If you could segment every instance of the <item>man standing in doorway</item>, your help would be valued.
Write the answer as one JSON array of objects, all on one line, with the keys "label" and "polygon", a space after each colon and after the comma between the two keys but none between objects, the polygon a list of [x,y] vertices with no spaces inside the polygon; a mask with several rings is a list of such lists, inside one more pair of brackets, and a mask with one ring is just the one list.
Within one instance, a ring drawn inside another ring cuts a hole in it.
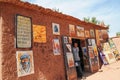
[{"label": "man standing in doorway", "polygon": [[74,58],[77,71],[77,76],[82,78],[83,76],[83,72],[82,71],[80,59],[79,52],[79,48],[77,43],[74,43],[73,52],[73,54]]}]

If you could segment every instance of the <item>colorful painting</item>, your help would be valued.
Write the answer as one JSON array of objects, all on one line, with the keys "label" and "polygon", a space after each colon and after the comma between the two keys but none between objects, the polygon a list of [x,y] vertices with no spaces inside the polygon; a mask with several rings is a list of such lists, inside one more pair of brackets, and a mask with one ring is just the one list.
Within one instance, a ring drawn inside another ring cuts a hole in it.
[{"label": "colorful painting", "polygon": [[79,26],[78,25],[76,29],[77,31],[77,36],[80,37],[84,37],[84,28]]},{"label": "colorful painting", "polygon": [[54,55],[60,55],[60,44],[59,39],[53,39],[53,51]]},{"label": "colorful painting", "polygon": [[52,23],[53,34],[56,35],[60,35],[60,28],[59,24],[56,23]]},{"label": "colorful painting", "polygon": [[68,37],[66,36],[64,36],[64,43],[68,43]]},{"label": "colorful painting", "polygon": [[33,56],[33,52],[31,51],[17,51],[16,53],[17,65],[17,69],[18,77],[29,75],[34,73],[34,67]]},{"label": "colorful painting", "polygon": [[91,39],[86,40],[88,41],[88,45],[91,46],[92,44],[92,43]]},{"label": "colorful painting", "polygon": [[94,54],[93,51],[89,51],[89,56],[90,58],[94,58]]},{"label": "colorful painting", "polygon": [[95,39],[91,39],[92,45],[93,46],[97,45],[96,44]]},{"label": "colorful painting", "polygon": [[95,34],[93,29],[90,29],[90,35],[91,37],[95,37]]},{"label": "colorful painting", "polygon": [[75,36],[75,26],[70,24],[69,27],[69,32],[70,36]]},{"label": "colorful painting", "polygon": [[73,54],[68,52],[66,53],[68,64],[69,68],[72,67],[74,67],[74,61]]},{"label": "colorful painting", "polygon": [[37,25],[33,25],[33,41],[35,42],[42,43],[46,43],[46,27],[45,26]]},{"label": "colorful painting", "polygon": [[85,30],[85,37],[88,38],[90,37],[90,32],[87,30]]},{"label": "colorful painting", "polygon": [[88,50],[90,51],[93,51],[93,46],[88,46]]},{"label": "colorful painting", "polygon": [[71,44],[66,44],[67,50],[67,52],[72,52]]}]

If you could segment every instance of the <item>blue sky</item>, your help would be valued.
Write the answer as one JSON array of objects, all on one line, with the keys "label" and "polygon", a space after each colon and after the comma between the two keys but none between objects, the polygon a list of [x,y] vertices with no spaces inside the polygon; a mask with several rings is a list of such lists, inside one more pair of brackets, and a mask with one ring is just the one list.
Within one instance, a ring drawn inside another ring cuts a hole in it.
[{"label": "blue sky", "polygon": [[96,20],[104,21],[104,22],[107,26],[109,23],[110,27],[109,34],[112,38],[112,36],[116,36],[116,32],[120,32],[120,25],[119,27],[120,21],[120,0],[25,0],[34,4],[38,4],[38,5],[43,7],[52,9],[54,8],[59,9],[62,13],[73,16],[74,17],[78,18],[82,20],[83,20],[83,17],[95,17],[98,19]]}]

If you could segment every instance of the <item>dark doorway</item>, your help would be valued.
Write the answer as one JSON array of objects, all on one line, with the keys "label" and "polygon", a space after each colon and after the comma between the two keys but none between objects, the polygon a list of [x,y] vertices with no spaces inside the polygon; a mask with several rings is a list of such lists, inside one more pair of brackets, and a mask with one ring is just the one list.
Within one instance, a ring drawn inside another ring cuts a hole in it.
[{"label": "dark doorway", "polygon": [[84,65],[83,54],[81,45],[82,41],[83,40],[72,38],[72,48],[74,45],[74,43],[77,43],[79,48],[79,54],[81,62],[81,66],[83,72],[84,70]]}]

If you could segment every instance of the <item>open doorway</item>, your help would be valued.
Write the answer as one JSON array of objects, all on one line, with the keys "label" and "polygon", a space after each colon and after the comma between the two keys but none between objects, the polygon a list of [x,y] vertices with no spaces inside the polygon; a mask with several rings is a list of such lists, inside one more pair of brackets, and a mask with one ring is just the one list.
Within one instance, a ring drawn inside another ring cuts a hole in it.
[{"label": "open doorway", "polygon": [[[82,49],[83,41],[82,43],[83,40],[72,38],[72,47],[73,47],[75,42],[76,43],[78,44],[79,51],[79,55],[81,64],[81,68],[84,73],[85,69],[84,71],[84,66],[83,53]],[[78,74],[77,68],[76,71]]]}]

